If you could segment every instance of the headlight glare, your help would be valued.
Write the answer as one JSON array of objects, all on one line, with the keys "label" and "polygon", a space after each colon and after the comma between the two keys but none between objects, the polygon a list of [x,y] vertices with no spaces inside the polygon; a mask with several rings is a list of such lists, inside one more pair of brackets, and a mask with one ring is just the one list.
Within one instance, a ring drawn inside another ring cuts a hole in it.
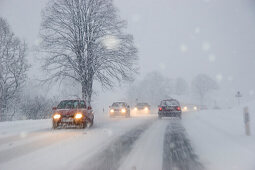
[{"label": "headlight glare", "polygon": [[75,116],[75,119],[79,119],[82,118],[83,115],[81,113],[77,113]]},{"label": "headlight glare", "polygon": [[188,110],[186,105],[183,109],[183,111],[187,111]]},{"label": "headlight glare", "polygon": [[52,117],[55,119],[58,119],[62,116],[60,114],[56,114]]}]

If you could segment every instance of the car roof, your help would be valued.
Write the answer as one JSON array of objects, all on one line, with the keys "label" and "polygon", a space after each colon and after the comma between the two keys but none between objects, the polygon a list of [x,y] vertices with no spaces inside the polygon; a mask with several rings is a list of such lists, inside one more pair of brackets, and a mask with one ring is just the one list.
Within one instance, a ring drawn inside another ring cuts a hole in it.
[{"label": "car roof", "polygon": [[60,100],[63,101],[84,101],[86,100],[76,99],[69,99],[71,100],[66,99],[64,100]]},{"label": "car roof", "polygon": [[142,103],[137,103],[137,105],[150,105],[148,103],[144,102]]},{"label": "car roof", "polygon": [[112,102],[115,103],[127,103],[125,102]]},{"label": "car roof", "polygon": [[178,103],[178,105],[180,105],[179,101],[175,99],[164,99],[166,100],[162,100],[160,103],[164,102],[165,101],[174,101]]},{"label": "car roof", "polygon": [[161,100],[164,101],[179,101],[175,99],[163,99],[165,100]]}]

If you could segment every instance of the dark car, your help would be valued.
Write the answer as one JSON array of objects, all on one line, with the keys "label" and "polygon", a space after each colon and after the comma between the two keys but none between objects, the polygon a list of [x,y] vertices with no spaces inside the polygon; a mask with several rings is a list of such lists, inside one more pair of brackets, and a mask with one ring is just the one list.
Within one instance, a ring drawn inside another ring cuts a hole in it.
[{"label": "dark car", "polygon": [[53,122],[53,127],[54,129],[60,126],[67,125],[73,125],[78,126],[82,128],[84,128],[88,126],[92,126],[94,121],[94,115],[91,107],[89,105],[87,108],[86,102],[83,100],[62,100],[58,105],[58,106],[53,108],[54,113],[53,114],[52,118]]},{"label": "dark car", "polygon": [[182,112],[181,107],[179,102],[177,100],[173,99],[169,99],[165,100],[162,100],[160,103],[158,110],[158,116],[160,120],[163,117],[179,117],[181,120]]},{"label": "dark car", "polygon": [[130,117],[130,106],[125,102],[115,102],[110,106],[109,107],[109,116],[112,117],[117,116],[121,116]]},{"label": "dark car", "polygon": [[146,113],[144,114],[150,113],[150,105],[147,103],[137,103],[134,109],[135,112],[138,113]]}]

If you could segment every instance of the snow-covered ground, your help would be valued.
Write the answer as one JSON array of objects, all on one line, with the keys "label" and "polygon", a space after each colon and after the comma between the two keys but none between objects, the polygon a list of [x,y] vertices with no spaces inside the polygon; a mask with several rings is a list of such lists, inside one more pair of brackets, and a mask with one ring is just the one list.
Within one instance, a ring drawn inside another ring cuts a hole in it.
[{"label": "snow-covered ground", "polygon": [[96,118],[95,126],[89,129],[63,129],[51,130],[51,120],[33,120],[6,122],[0,122],[0,169],[6,170],[35,169],[39,170],[50,169],[58,170],[67,169],[84,169],[92,170],[96,169],[111,170],[147,170],[168,169],[173,168],[181,170],[187,168],[191,170],[196,170],[204,168],[210,170],[255,170],[255,113],[255,103],[248,104],[251,115],[251,136],[245,136],[243,118],[243,107],[237,107],[231,110],[212,110],[184,113],[182,120],[167,118],[162,120],[158,120],[155,114],[148,116],[138,116],[130,118],[116,118],[110,119],[106,116],[98,115]]},{"label": "snow-covered ground", "polygon": [[[196,152],[204,166],[209,170],[255,170],[255,102],[252,102],[245,105],[228,110],[212,110],[188,113],[185,113],[183,121],[183,124],[193,145]],[[245,134],[243,114],[243,108],[248,105],[251,119],[250,126],[251,132],[251,136],[246,136]]]},{"label": "snow-covered ground", "polygon": [[[99,119],[91,129],[63,129],[51,130],[51,120],[22,121],[8,122],[0,123],[0,169],[8,170],[9,169],[69,169],[69,168],[73,169],[85,160],[102,150],[118,137],[124,134],[131,129],[137,126],[153,120],[154,118],[148,117],[150,118],[135,118],[125,119],[121,118],[109,119]],[[34,131],[30,130],[34,128]]]}]

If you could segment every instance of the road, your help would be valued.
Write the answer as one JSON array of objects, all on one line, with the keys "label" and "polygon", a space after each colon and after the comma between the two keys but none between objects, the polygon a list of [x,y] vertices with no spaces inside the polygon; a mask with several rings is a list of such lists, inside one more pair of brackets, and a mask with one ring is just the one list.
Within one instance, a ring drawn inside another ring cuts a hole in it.
[{"label": "road", "polygon": [[197,170],[204,169],[189,140],[181,120],[172,118],[158,120],[155,114],[151,116],[145,116],[129,118],[116,118],[112,119],[106,118],[102,118],[96,121],[94,126],[89,129],[73,129],[75,128],[51,130],[51,120],[21,121],[0,123],[0,170],[37,169],[54,169],[58,170],[63,169],[88,170],[160,170]]}]

